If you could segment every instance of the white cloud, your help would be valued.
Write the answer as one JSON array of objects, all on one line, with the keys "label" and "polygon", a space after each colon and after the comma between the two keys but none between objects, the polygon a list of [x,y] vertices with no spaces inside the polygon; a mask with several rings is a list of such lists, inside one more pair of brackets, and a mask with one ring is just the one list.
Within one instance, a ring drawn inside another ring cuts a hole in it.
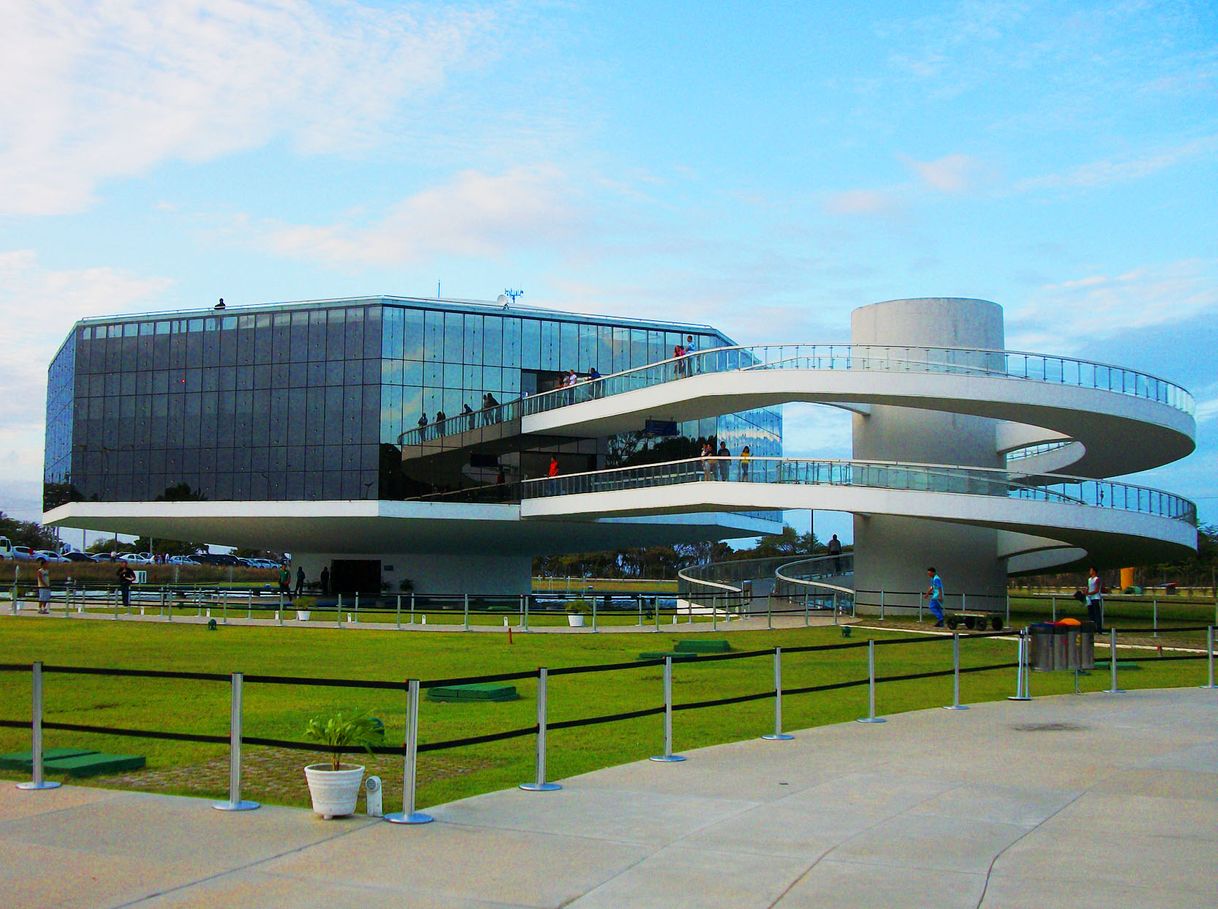
[{"label": "white cloud", "polygon": [[1134,181],[1197,158],[1203,158],[1218,152],[1218,134],[1187,141],[1173,146],[1123,158],[1109,158],[1086,163],[1067,171],[1025,179],[1015,184],[1015,191],[1030,191],[1048,189],[1092,188]]},{"label": "white cloud", "polygon": [[551,166],[517,167],[498,175],[472,170],[460,172],[449,181],[407,197],[394,205],[382,219],[372,224],[288,225],[269,223],[254,228],[259,242],[280,255],[341,264],[397,265],[431,261],[439,257],[494,258],[513,250],[569,239],[578,226],[574,199],[577,195],[560,170]]},{"label": "white cloud", "polygon": [[47,367],[75,321],[88,314],[115,313],[148,308],[149,300],[171,287],[168,279],[134,275],[116,268],[98,267],[70,270],[51,270],[40,264],[35,253],[27,250],[0,251],[0,321],[5,327],[5,343],[0,348],[0,373],[5,377],[4,394],[0,396],[0,456],[6,467],[0,476],[0,502],[6,512],[29,520],[41,513],[41,484],[45,418]]},{"label": "white cloud", "polygon": [[939,192],[954,194],[965,192],[973,187],[982,168],[976,158],[956,152],[933,161],[917,161],[907,158],[907,163],[925,185]]},{"label": "white cloud", "polygon": [[341,2],[324,7],[298,0],[141,0],[124,3],[98,3],[91,0],[44,0],[6,4],[0,36],[0,214],[53,214],[79,211],[91,202],[98,185],[108,180],[143,173],[166,160],[204,161],[286,137],[302,152],[345,152],[372,144],[393,128],[402,103],[440,87],[451,68],[489,55],[471,46],[493,29],[494,15],[474,9],[453,11]]},{"label": "white cloud", "polygon": [[1008,307],[1008,346],[1032,350],[1047,349],[1066,351],[1085,349],[1097,339],[1111,337],[1122,333],[1184,322],[1208,313],[1218,313],[1218,260],[1191,259],[1142,267],[1116,275],[1094,274],[1042,286],[1032,293],[1026,304]]},{"label": "white cloud", "polygon": [[844,215],[888,215],[900,211],[903,206],[902,200],[897,193],[887,190],[859,189],[833,193],[826,198],[824,208],[829,214]]}]

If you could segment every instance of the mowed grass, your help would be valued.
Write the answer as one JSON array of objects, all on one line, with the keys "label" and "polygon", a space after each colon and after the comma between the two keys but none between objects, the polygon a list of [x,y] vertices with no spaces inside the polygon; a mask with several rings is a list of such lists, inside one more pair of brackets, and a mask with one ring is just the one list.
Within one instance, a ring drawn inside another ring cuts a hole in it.
[{"label": "mowed grass", "polygon": [[[26,618],[0,620],[0,662],[153,669],[386,680],[447,678],[635,660],[640,651],[668,650],[689,634],[515,635],[510,646],[506,635],[372,632],[318,628],[228,627],[212,632],[198,625]],[[228,734],[229,692],[227,683],[101,677],[52,673],[46,675],[45,716],[48,721],[222,735]],[[227,749],[221,746],[47,730],[46,747],[78,746],[148,756],[145,771],[92,779],[91,784],[224,798],[227,784]],[[307,717],[331,707],[368,709],[385,721],[389,744],[404,738],[405,693],[250,683],[245,686],[244,735],[301,741]],[[515,785],[534,778],[534,740],[531,736],[420,755],[417,803],[424,806]],[[548,777],[558,779],[662,752],[662,716],[550,732]],[[662,668],[650,666],[614,672],[551,677],[548,694],[551,723],[662,705]],[[423,744],[532,726],[536,718],[535,680],[515,682],[522,699],[506,703],[445,704],[422,701],[419,729]],[[773,659],[769,654],[748,659],[674,664],[675,704],[772,690]],[[677,751],[755,737],[773,729],[773,700],[675,713],[674,745]],[[246,746],[243,796],[271,803],[307,805],[302,766],[319,758],[307,752]],[[783,680],[786,689],[866,678],[866,648],[784,655]],[[784,697],[785,727],[797,729],[854,719],[866,713],[867,687]],[[931,642],[876,647],[879,676],[950,669],[950,637]],[[950,703],[952,679],[948,677],[881,684],[876,707],[882,715]],[[728,638],[737,651],[843,642],[836,627],[696,635]],[[1205,661],[1156,663],[1153,655],[1137,656],[1142,669],[1122,675],[1123,688],[1194,685],[1204,681]],[[1014,669],[962,675],[963,701],[1002,699],[1014,691]],[[30,710],[29,673],[0,672],[0,716],[25,722]],[[962,664],[966,667],[1014,661],[1013,640],[962,639]],[[401,799],[400,757],[359,758],[384,778],[387,805],[396,809]],[[1036,674],[1034,696],[1073,691],[1072,675]],[[0,728],[0,752],[29,749],[28,730]],[[911,640],[907,634],[856,629],[851,640]],[[1084,692],[1107,688],[1108,675],[1101,672],[1082,678]]]}]

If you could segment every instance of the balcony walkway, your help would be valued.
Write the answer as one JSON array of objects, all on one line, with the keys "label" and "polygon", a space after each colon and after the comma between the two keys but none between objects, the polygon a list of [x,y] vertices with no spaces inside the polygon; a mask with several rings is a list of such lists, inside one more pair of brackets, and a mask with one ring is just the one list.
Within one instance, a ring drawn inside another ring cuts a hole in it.
[{"label": "balcony walkway", "polygon": [[21,793],[10,783],[0,784],[0,887],[7,907],[352,907],[380,904],[419,907],[782,907],[974,907],[1210,906],[1218,881],[1218,692],[1175,688],[983,704],[961,714],[937,709],[891,716],[885,725],[842,724],[803,732],[792,742],[749,741],[689,752],[686,764],[633,763],[566,780],[560,793],[498,792],[429,809],[438,823],[404,829],[362,817],[323,823],[304,810],[272,807],[241,814],[214,812],[204,800],[73,787]]}]

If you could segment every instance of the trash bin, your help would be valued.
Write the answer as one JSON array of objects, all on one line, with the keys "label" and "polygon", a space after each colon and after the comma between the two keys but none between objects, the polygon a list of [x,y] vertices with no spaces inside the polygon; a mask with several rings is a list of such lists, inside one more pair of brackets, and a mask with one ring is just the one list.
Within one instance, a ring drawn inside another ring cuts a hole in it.
[{"label": "trash bin", "polygon": [[1079,645],[1076,651],[1079,655],[1079,663],[1078,667],[1080,671],[1093,670],[1095,666],[1094,650],[1096,629],[1094,623],[1088,621],[1081,623],[1076,632],[1079,638]]},{"label": "trash bin", "polygon": [[1053,665],[1049,669],[1058,670],[1069,668],[1073,668],[1070,664],[1075,637],[1073,633],[1077,626],[1057,623],[1053,625],[1052,661]]},{"label": "trash bin", "polygon": [[1032,668],[1036,671],[1051,671],[1055,668],[1054,659],[1054,648],[1055,626],[1049,623],[1035,623],[1028,626],[1027,630],[1030,636]]}]

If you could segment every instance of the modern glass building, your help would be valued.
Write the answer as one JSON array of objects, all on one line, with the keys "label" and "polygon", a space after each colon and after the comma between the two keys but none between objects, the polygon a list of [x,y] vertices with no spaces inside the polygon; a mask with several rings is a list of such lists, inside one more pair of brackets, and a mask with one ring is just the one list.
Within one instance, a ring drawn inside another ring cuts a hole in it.
[{"label": "modern glass building", "polygon": [[[451,492],[488,483],[501,472],[509,481],[541,475],[554,455],[568,472],[696,454],[702,441],[725,442],[734,452],[748,444],[755,456],[781,455],[781,414],[775,407],[678,424],[675,435],[627,434],[628,438],[522,438],[509,446],[404,467],[399,441],[422,420],[480,410],[487,398],[502,403],[554,388],[568,370],[606,375],[664,360],[691,335],[700,350],[734,343],[711,326],[604,317],[467,301],[371,297],[85,319],[76,325],[49,367],[44,506],[58,524],[140,534],[157,527],[157,536],[290,549],[298,554],[326,535],[315,525],[306,541],[288,525],[241,529],[232,508],[229,536],[217,538],[180,506],[174,531],[138,503],[214,502],[203,511],[222,517],[225,503],[285,503],[421,501],[443,491],[446,507],[458,507]],[[778,524],[769,515],[703,517],[695,525],[672,518],[648,519],[654,533],[625,534],[605,523],[606,533],[556,536],[544,551],[603,543],[605,548],[662,539],[702,539],[772,531]],[[384,552],[409,553],[398,536],[388,532]],[[123,508],[87,508],[78,503],[126,503]],[[343,550],[337,539],[318,556]],[[496,551],[516,550],[511,539]]]}]

